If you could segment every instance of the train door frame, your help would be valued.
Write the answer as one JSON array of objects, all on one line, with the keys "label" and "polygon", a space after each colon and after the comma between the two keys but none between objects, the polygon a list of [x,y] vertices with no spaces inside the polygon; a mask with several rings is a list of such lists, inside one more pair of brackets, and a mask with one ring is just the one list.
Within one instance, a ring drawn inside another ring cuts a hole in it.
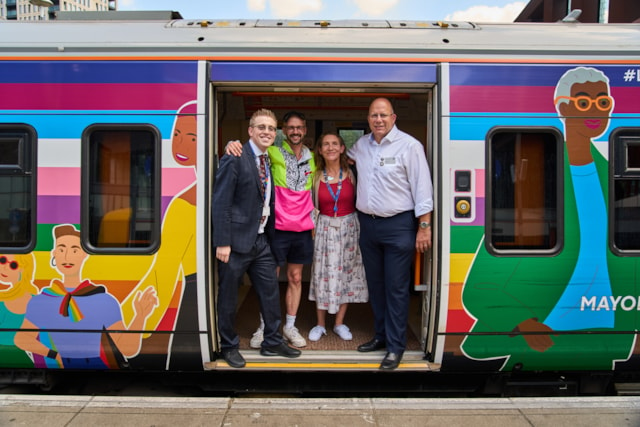
[{"label": "train door frame", "polygon": [[[289,93],[319,92],[349,96],[378,96],[406,94],[417,94],[426,95],[426,133],[416,137],[423,141],[434,185],[434,210],[438,210],[437,172],[441,169],[438,161],[436,120],[434,115],[438,107],[434,104],[436,87],[435,72],[432,78],[422,81],[385,82],[368,80],[354,83],[345,83],[346,79],[342,81],[328,81],[321,73],[300,81],[280,80],[261,75],[258,77],[247,70],[261,67],[251,63],[222,63],[210,62],[209,100],[206,109],[210,126],[209,135],[209,159],[211,163],[209,182],[212,189],[217,164],[222,154],[218,151],[226,139],[221,134],[221,125],[219,120],[220,108],[218,101],[221,94],[233,92],[240,93],[258,92]],[[440,226],[439,215],[433,215],[433,247],[422,265],[425,277],[421,303],[421,329],[418,337],[422,351],[432,360],[438,339],[439,283],[439,244]],[[214,286],[210,288],[213,292],[217,285],[215,261],[211,256],[212,262],[210,279]],[[355,64],[321,64],[349,68]],[[215,295],[211,295],[212,306],[212,315],[215,315]],[[302,64],[269,64],[276,68],[280,65],[288,67]],[[397,64],[400,66],[415,67],[416,64]],[[213,339],[214,352],[217,347],[217,339]],[[418,64],[431,67],[435,70],[434,64]],[[211,319],[210,324],[215,328],[215,319]],[[296,75],[289,70],[288,75]],[[238,136],[247,137],[243,134]]]}]

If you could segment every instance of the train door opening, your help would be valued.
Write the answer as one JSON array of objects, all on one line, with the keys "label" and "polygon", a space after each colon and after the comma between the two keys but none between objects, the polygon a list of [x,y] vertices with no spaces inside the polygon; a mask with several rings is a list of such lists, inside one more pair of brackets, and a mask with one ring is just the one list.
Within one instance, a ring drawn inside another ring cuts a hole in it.
[{"label": "train door opening", "polygon": [[[254,111],[260,108],[272,109],[278,119],[278,135],[275,144],[280,146],[284,138],[282,131],[282,118],[289,110],[303,113],[306,119],[306,136],[303,142],[313,151],[317,139],[323,132],[338,132],[349,148],[360,136],[369,132],[367,117],[369,104],[376,98],[381,96],[389,98],[398,117],[396,123],[398,128],[410,134],[423,143],[432,174],[435,167],[433,161],[431,103],[432,92],[430,88],[401,88],[385,89],[361,87],[357,89],[314,85],[309,87],[253,86],[215,86],[213,92],[213,156],[215,164],[223,155],[228,142],[234,140],[247,141],[249,120]],[[351,329],[354,338],[350,341],[344,341],[332,331],[334,315],[327,315],[326,336],[315,342],[308,341],[308,333],[316,323],[316,311],[315,302],[309,300],[310,267],[306,265],[303,274],[303,290],[295,324],[307,341],[303,354],[309,354],[309,350],[328,352],[355,351],[358,345],[373,337],[373,317],[369,303],[349,304],[344,323]],[[435,331],[435,317],[437,289],[430,284],[436,283],[433,256],[438,250],[434,247],[431,252],[423,256],[416,257],[414,283],[406,284],[412,288],[409,320],[407,352],[419,354],[430,353]],[[251,337],[259,323],[259,308],[257,299],[247,279],[241,287],[236,328],[240,338],[240,350],[249,350]],[[284,320],[284,296],[287,284],[286,275],[281,272],[280,277],[282,307]],[[435,245],[437,234],[435,229],[433,235]]]}]

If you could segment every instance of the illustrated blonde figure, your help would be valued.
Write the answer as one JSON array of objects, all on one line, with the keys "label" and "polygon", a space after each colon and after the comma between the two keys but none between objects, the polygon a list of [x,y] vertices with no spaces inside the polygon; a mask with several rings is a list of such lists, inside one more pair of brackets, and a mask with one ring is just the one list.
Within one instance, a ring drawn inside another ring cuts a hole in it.
[{"label": "illustrated blonde figure", "polygon": [[26,352],[16,346],[13,341],[17,332],[10,329],[18,329],[22,325],[28,302],[39,291],[33,283],[35,267],[35,262],[33,254],[0,255],[0,328],[8,330],[0,332],[0,359],[3,367],[33,367],[33,361]]}]

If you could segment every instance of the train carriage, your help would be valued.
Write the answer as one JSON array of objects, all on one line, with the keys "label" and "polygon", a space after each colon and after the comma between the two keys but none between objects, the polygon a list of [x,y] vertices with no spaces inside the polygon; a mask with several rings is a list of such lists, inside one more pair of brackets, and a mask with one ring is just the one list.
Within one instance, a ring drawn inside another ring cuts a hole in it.
[{"label": "train carriage", "polygon": [[[638,371],[640,212],[640,30],[639,24],[481,24],[461,22],[337,21],[204,21],[175,19],[128,20],[126,13],[82,15],[85,19],[34,23],[2,22],[0,30],[0,214],[0,368],[10,380],[18,372],[58,372],[81,369],[186,372],[232,371],[218,355],[216,324],[216,269],[211,245],[211,194],[216,168],[228,140],[247,139],[248,118],[262,106],[282,117],[290,109],[306,113],[309,145],[324,131],[338,131],[349,144],[368,131],[366,119],[369,102],[380,95],[392,100],[400,128],[423,143],[432,174],[435,201],[432,251],[416,258],[411,294],[407,351],[398,371],[432,375],[480,373],[572,372],[613,376]],[[369,304],[352,304],[347,318],[355,339],[346,342],[330,335],[305,347],[299,359],[264,358],[248,344],[258,320],[258,302],[248,282],[241,290],[237,324],[248,371],[347,372],[366,376],[377,370],[380,356],[356,352],[357,345],[371,337],[373,322]],[[298,323],[303,334],[313,327],[315,307],[304,290]],[[77,361],[65,363],[60,354],[76,354]]]}]

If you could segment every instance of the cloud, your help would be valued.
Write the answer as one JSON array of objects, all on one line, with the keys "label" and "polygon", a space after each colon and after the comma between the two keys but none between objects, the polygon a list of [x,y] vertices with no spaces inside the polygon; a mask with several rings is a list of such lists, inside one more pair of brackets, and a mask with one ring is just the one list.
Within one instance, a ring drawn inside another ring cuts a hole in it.
[{"label": "cloud", "polygon": [[458,11],[446,16],[444,20],[451,21],[461,21],[484,22],[513,22],[522,11],[526,5],[526,2],[520,1],[508,4],[502,7],[474,6],[462,11]]},{"label": "cloud", "polygon": [[389,10],[395,7],[400,0],[353,0],[360,11],[364,13],[368,16],[382,16]]},{"label": "cloud", "polygon": [[266,0],[247,0],[247,7],[250,12],[261,12],[265,10],[266,8]]},{"label": "cloud", "polygon": [[[323,8],[323,0],[268,0],[273,16],[278,19],[283,18],[296,18],[308,12],[320,12]],[[267,0],[248,0],[249,3],[263,4],[263,7]]]}]

